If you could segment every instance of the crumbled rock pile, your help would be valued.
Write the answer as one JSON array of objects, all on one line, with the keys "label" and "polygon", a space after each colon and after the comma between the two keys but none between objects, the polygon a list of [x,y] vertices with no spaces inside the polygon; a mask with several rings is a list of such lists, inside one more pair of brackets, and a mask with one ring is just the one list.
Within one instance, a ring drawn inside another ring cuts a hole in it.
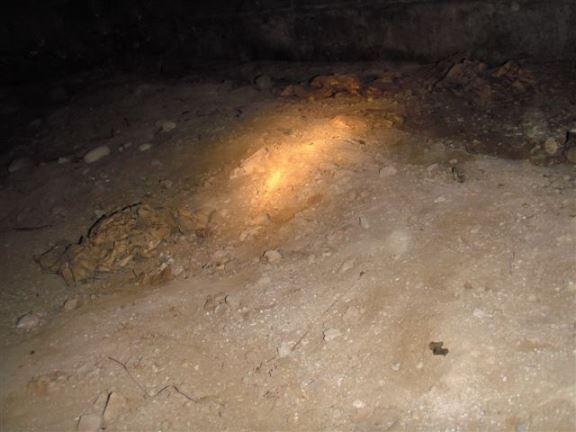
[{"label": "crumbled rock pile", "polygon": [[448,90],[458,96],[462,96],[475,102],[484,105],[498,99],[505,99],[510,95],[527,93],[535,83],[535,79],[530,71],[514,62],[510,61],[496,68],[491,68],[485,63],[467,59],[444,65],[442,74],[432,87],[437,90]]},{"label": "crumbled rock pile", "polygon": [[63,277],[67,284],[72,285],[90,280],[101,274],[133,270],[136,264],[156,256],[159,246],[177,232],[190,232],[197,228],[201,228],[194,213],[184,210],[156,209],[144,204],[135,204],[101,217],[76,244],[60,244],[36,258],[41,267],[48,271],[56,273]]}]

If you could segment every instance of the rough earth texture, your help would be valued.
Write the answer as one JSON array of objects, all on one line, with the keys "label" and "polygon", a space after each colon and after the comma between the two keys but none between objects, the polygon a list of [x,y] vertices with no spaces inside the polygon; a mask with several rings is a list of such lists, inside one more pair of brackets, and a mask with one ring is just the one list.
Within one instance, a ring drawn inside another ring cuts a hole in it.
[{"label": "rough earth texture", "polygon": [[[466,431],[470,430],[573,431],[576,426],[575,312],[576,172],[567,155],[571,145],[565,134],[573,127],[574,82],[562,78],[562,66],[539,69],[484,66],[457,58],[449,65],[254,65],[230,73],[225,70],[170,82],[130,77],[91,81],[90,90],[77,90],[71,100],[47,111],[11,138],[21,145],[5,155],[1,187],[0,330],[1,429],[8,431],[153,431],[211,430]],[[77,245],[94,263],[83,280],[67,280],[59,269],[39,265],[45,251]],[[110,150],[88,164],[85,154],[104,145]]]}]

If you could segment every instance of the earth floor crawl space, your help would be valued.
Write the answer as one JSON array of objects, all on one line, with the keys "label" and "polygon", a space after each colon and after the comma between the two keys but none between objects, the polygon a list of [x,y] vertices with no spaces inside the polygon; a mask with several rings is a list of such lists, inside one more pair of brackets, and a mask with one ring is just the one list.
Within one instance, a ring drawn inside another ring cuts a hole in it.
[{"label": "earth floor crawl space", "polygon": [[[473,61],[459,60],[447,67],[404,64],[306,65],[255,64],[170,79],[98,75],[63,83],[60,100],[14,129],[12,150],[3,157],[0,260],[1,431],[472,431],[548,432],[576,430],[575,298],[576,294],[576,169],[565,143],[566,133],[576,125],[574,81],[550,79],[550,71],[534,69],[533,79],[501,78],[514,67],[495,71]],[[7,92],[2,115],[23,118],[24,109]],[[68,250],[50,265],[42,265],[47,251]],[[381,85],[371,92],[364,87],[375,80]]]}]

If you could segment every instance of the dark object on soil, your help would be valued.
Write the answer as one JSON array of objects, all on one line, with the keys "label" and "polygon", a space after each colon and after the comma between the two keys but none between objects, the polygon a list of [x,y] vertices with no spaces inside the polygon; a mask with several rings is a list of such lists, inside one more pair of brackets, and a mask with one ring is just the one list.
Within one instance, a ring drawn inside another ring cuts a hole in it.
[{"label": "dark object on soil", "polygon": [[434,355],[439,355],[446,356],[449,352],[448,348],[443,348],[444,343],[442,342],[430,342],[429,347]]},{"label": "dark object on soil", "polygon": [[464,183],[465,179],[465,177],[461,170],[460,170],[456,167],[452,167],[451,170],[452,175],[455,181],[459,183]]},{"label": "dark object on soil", "polygon": [[567,161],[572,163],[576,163],[576,130],[572,130],[567,132],[565,142],[562,147],[562,153],[564,157]]}]

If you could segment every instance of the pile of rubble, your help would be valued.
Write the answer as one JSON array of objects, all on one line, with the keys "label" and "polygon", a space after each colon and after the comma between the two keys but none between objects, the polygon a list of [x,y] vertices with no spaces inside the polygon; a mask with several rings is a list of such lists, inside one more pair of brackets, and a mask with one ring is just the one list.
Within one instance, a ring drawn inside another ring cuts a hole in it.
[{"label": "pile of rubble", "polygon": [[398,89],[398,85],[397,81],[401,78],[399,74],[383,74],[379,77],[364,80],[353,74],[330,74],[328,75],[320,75],[313,78],[307,83],[303,84],[293,84],[289,85],[281,92],[281,96],[314,99],[323,99],[342,96],[353,96],[380,97],[390,92]]},{"label": "pile of rubble", "polygon": [[450,61],[440,64],[437,70],[441,71],[432,86],[432,90],[447,90],[458,96],[466,97],[482,105],[487,105],[493,101],[528,92],[535,85],[536,80],[530,71],[514,62],[510,61],[496,68],[491,68],[485,63],[467,59],[454,62]]},{"label": "pile of rubble", "polygon": [[183,209],[173,210],[161,208],[155,208],[139,203],[102,216],[77,243],[71,244],[61,243],[35,259],[44,270],[58,274],[71,286],[94,279],[101,274],[127,272],[150,281],[155,278],[166,279],[171,271],[168,263],[161,266],[154,265],[153,275],[148,271],[136,271],[146,268],[145,263],[152,261],[157,263],[161,245],[166,243],[176,233],[193,233],[200,236],[205,235],[206,223],[196,213]]}]

